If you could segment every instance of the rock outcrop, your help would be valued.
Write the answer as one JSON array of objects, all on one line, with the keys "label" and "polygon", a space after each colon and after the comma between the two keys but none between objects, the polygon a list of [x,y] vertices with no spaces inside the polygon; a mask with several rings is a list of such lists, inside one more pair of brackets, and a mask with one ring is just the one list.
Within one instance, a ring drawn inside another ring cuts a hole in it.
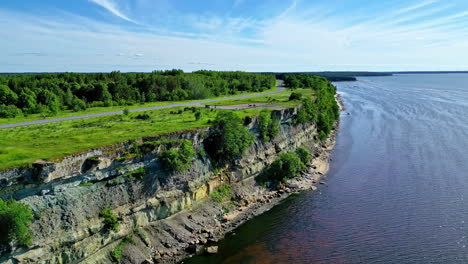
[{"label": "rock outcrop", "polygon": [[[258,140],[248,149],[243,158],[234,165],[219,171],[213,169],[209,159],[203,151],[199,151],[189,170],[183,173],[169,173],[160,163],[157,148],[140,156],[127,155],[136,143],[131,141],[67,156],[59,162],[38,161],[31,166],[0,172],[0,195],[4,198],[13,198],[30,205],[37,218],[32,224],[33,242],[29,248],[15,250],[11,254],[0,259],[1,263],[113,263],[112,251],[118,247],[123,247],[123,263],[140,263],[175,262],[189,255],[203,252],[205,244],[216,241],[248,219],[270,208],[277,202],[295,191],[314,188],[314,183],[320,182],[320,178],[328,169],[329,152],[334,142],[334,135],[325,143],[316,141],[316,129],[314,125],[291,125],[296,109],[274,111],[281,123],[279,136],[266,144]],[[279,153],[293,150],[300,146],[307,146],[314,154],[314,159],[308,173],[279,190],[270,190],[256,183],[255,177],[278,157]],[[202,150],[203,140],[209,129],[204,128],[191,131],[186,131],[139,140],[138,144],[163,139],[190,139],[197,150]],[[235,195],[235,202],[230,212],[226,213],[223,206],[208,199],[210,193],[229,183]],[[108,207],[118,217],[120,226],[118,232],[107,231],[99,212]],[[127,176],[140,168],[145,168],[146,176],[142,179],[135,179]],[[123,243],[122,239],[132,235],[132,243]],[[256,120],[248,128],[256,133]]]}]

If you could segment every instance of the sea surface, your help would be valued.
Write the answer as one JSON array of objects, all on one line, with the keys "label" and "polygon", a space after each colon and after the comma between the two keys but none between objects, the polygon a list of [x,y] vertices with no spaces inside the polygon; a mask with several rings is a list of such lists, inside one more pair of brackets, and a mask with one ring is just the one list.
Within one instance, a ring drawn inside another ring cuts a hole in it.
[{"label": "sea surface", "polygon": [[319,191],[307,192],[291,197],[277,207],[245,224],[235,232],[219,243],[219,254],[211,256],[198,256],[183,263],[405,263],[468,263],[468,74],[417,74],[388,77],[362,77],[356,82],[335,83],[347,109],[341,114],[341,126],[333,156],[326,186],[320,186]]}]

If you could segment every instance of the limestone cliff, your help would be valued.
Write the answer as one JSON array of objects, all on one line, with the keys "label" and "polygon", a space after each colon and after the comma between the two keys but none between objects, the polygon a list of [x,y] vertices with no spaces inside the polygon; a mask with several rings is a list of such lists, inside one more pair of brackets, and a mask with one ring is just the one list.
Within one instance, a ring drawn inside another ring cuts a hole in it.
[{"label": "limestone cliff", "polygon": [[[17,249],[12,253],[1,258],[1,263],[112,263],[111,252],[125,236],[132,234],[134,242],[124,248],[123,261],[129,263],[174,262],[200,250],[200,245],[217,240],[240,223],[268,208],[277,200],[285,197],[292,188],[303,186],[302,181],[288,189],[273,192],[256,184],[254,178],[282,152],[293,150],[299,146],[308,146],[315,155],[315,164],[309,168],[311,175],[305,175],[307,181],[317,181],[313,174],[322,174],[326,169],[330,144],[316,141],[316,129],[314,125],[303,125],[293,126],[291,121],[296,113],[295,109],[274,111],[281,123],[279,135],[271,142],[263,143],[258,140],[248,149],[243,158],[234,165],[214,172],[209,159],[203,150],[203,140],[209,128],[187,131],[141,139],[137,143],[152,142],[161,139],[190,139],[199,153],[185,173],[171,173],[165,170],[158,158],[158,147],[140,156],[127,155],[136,143],[132,141],[71,155],[58,162],[37,161],[33,166],[0,172],[0,197],[13,198],[30,205],[37,218],[31,227],[34,243],[27,249]],[[234,210],[229,213],[208,199],[209,194],[225,184],[233,185],[237,200]],[[114,214],[118,215],[120,226],[118,233],[106,231],[100,212],[105,208],[111,208]],[[147,175],[141,179],[129,177],[130,173],[144,167]],[[256,134],[256,119],[248,127]]]}]

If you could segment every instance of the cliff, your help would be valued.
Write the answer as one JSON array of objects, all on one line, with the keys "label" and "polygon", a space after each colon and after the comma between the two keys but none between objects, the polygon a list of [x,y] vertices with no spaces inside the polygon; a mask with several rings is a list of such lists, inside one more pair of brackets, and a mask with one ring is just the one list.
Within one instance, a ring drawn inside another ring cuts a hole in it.
[{"label": "cliff", "polygon": [[[122,262],[131,263],[175,262],[202,250],[204,244],[218,240],[225,234],[253,216],[271,208],[277,202],[295,191],[313,187],[328,168],[329,152],[333,146],[334,134],[325,142],[318,141],[315,125],[292,125],[292,120],[297,112],[296,108],[273,112],[280,121],[280,134],[271,141],[263,144],[258,138],[247,151],[241,160],[220,170],[214,169],[208,157],[203,150],[203,141],[210,128],[187,131],[122,143],[67,156],[59,162],[39,161],[29,167],[0,172],[0,193],[3,199],[13,198],[31,206],[36,218],[31,227],[34,242],[26,249],[18,248],[0,260],[3,263],[111,263],[115,260],[110,253],[120,246],[122,250]],[[295,150],[298,146],[305,146],[312,151],[314,159],[306,173],[276,191],[257,184],[255,177],[283,152]],[[159,148],[152,149],[139,156],[129,155],[136,144],[174,139],[187,139],[193,142],[197,155],[188,171],[181,173],[172,173],[163,168],[158,157]],[[231,186],[234,198],[232,202],[227,206],[209,199],[211,193],[226,185]],[[106,208],[110,208],[113,214],[118,216],[119,228],[117,233],[108,231],[100,214]],[[255,118],[248,127],[257,134],[257,124]],[[145,175],[138,178],[134,172],[141,172],[143,167]]]}]

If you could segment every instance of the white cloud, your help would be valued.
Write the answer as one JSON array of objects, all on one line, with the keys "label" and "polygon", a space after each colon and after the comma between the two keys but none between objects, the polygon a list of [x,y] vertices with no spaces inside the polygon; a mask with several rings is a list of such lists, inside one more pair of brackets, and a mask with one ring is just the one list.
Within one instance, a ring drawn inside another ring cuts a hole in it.
[{"label": "white cloud", "polygon": [[102,7],[116,16],[127,21],[137,24],[138,23],[131,19],[127,16],[121,11],[119,9],[117,4],[112,0],[87,0],[94,3]]},{"label": "white cloud", "polygon": [[[222,70],[271,71],[359,70],[403,70],[460,69],[466,69],[468,58],[468,34],[464,32],[463,22],[453,23],[458,20],[463,20],[468,13],[464,9],[447,10],[447,6],[431,0],[418,5],[408,5],[407,12],[384,12],[384,18],[392,17],[404,21],[426,14],[433,14],[442,9],[445,15],[434,19],[408,23],[392,23],[386,19],[376,20],[377,14],[365,15],[359,23],[343,23],[348,19],[346,15],[328,16],[318,19],[310,13],[323,13],[318,9],[302,9],[299,2],[293,1],[291,5],[277,16],[263,20],[243,17],[199,16],[185,16],[179,17],[199,30],[191,32],[177,32],[164,28],[138,26],[138,32],[109,24],[98,22],[91,19],[68,15],[60,20],[0,11],[0,38],[9,40],[0,43],[0,50],[8,50],[10,54],[25,54],[21,56],[10,56],[0,55],[0,71],[151,71],[156,69],[179,68],[186,70],[196,70],[202,68]],[[47,56],[34,56],[34,54],[47,54]],[[244,31],[249,31],[250,35],[246,36]]]}]

